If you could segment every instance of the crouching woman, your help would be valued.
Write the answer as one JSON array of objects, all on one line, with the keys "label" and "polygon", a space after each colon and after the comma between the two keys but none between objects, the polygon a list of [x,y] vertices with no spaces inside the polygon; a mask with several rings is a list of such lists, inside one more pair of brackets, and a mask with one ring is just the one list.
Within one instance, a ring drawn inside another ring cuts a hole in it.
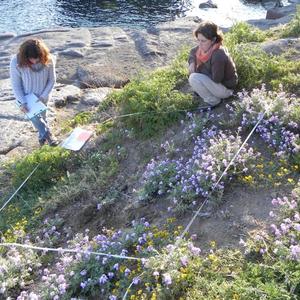
[{"label": "crouching woman", "polygon": [[229,98],[233,93],[233,89],[237,86],[238,78],[235,65],[226,48],[222,46],[223,36],[217,25],[209,21],[203,21],[194,32],[194,35],[199,45],[191,49],[188,62],[189,64],[189,83],[192,88],[209,106],[213,107],[219,104],[223,98]]}]

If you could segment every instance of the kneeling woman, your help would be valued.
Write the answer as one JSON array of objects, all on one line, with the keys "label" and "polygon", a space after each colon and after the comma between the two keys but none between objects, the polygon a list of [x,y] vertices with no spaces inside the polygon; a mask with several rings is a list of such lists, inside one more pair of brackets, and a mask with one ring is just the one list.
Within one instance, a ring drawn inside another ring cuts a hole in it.
[{"label": "kneeling woman", "polygon": [[222,47],[223,35],[216,24],[212,22],[206,21],[201,23],[194,32],[194,35],[198,42],[198,46],[192,49],[190,52],[188,63],[189,63],[189,82],[194,92],[195,92],[207,103],[212,107],[217,105],[222,101],[220,99],[230,97],[233,93],[233,89],[237,86],[238,78],[235,65],[226,48]]},{"label": "kneeling woman", "polygon": [[[36,39],[30,39],[21,44],[19,51],[12,59],[10,65],[10,75],[13,91],[16,99],[24,113],[28,112],[28,108],[25,96],[32,93],[34,94],[46,105],[50,98],[56,79],[54,61],[47,47],[42,40]],[[46,112],[44,112],[32,118],[31,121],[34,126],[37,130],[39,134],[39,142],[42,147],[47,141],[49,145],[54,146],[58,144],[56,140],[51,135],[46,119]]]}]

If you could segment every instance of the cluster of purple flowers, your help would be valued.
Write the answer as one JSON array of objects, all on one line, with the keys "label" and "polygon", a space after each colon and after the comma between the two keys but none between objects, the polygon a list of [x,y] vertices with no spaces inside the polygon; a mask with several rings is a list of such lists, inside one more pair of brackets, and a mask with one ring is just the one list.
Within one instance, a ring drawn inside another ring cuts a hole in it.
[{"label": "cluster of purple flowers", "polygon": [[[273,252],[275,253],[279,253],[289,259],[300,261],[300,217],[299,210],[300,212],[299,202],[299,198],[294,193],[289,200],[287,197],[273,199],[272,203],[275,207],[279,207],[279,224],[271,224],[271,230],[275,240],[274,243],[276,246]],[[270,215],[275,217],[277,215],[273,212],[270,212]]]},{"label": "cluster of purple flowers", "polygon": [[227,106],[235,118],[240,115],[242,127],[251,127],[255,125],[262,115],[266,110],[266,115],[259,125],[256,130],[262,138],[270,147],[275,148],[278,156],[289,155],[298,152],[299,134],[294,131],[298,129],[298,124],[292,119],[299,104],[299,100],[292,96],[288,95],[282,91],[278,92],[274,92],[266,91],[264,86],[260,89],[254,89],[250,94],[246,92],[239,93],[240,100],[232,106]]},{"label": "cluster of purple flowers", "polygon": [[144,198],[155,196],[156,192],[159,195],[170,193],[175,197],[190,201],[199,196],[206,197],[212,189],[215,191],[222,191],[224,188],[225,181],[231,180],[234,175],[238,172],[242,172],[249,169],[249,164],[246,169],[247,164],[256,157],[251,147],[246,146],[241,150],[240,154],[233,163],[231,167],[219,183],[218,180],[220,176],[238,150],[242,143],[241,139],[239,135],[235,136],[230,133],[219,130],[215,125],[208,129],[203,129],[200,136],[194,137],[194,147],[192,155],[188,160],[184,160],[183,157],[176,159],[152,160],[147,166],[143,176],[144,180],[143,194]]},{"label": "cluster of purple flowers", "polygon": [[[78,296],[86,294],[88,290],[97,289],[104,299],[117,299],[117,296],[111,293],[111,286],[117,282],[124,281],[122,285],[127,286],[132,280],[134,285],[139,285],[141,280],[139,277],[135,277],[132,270],[137,268],[137,261],[132,261],[122,260],[108,256],[103,256],[91,254],[90,252],[99,252],[124,256],[134,256],[138,253],[143,256],[151,256],[156,247],[159,247],[161,242],[166,243],[170,241],[171,236],[162,241],[160,237],[155,238],[149,223],[143,217],[138,221],[132,221],[133,229],[124,231],[120,230],[114,231],[104,229],[103,233],[99,234],[92,238],[89,237],[89,229],[84,233],[76,235],[73,240],[66,242],[71,249],[79,250],[75,253],[61,252],[61,256],[51,270],[46,268],[40,272],[40,276],[43,283],[43,288],[37,296],[43,299],[49,298],[58,300],[74,295]],[[18,299],[27,299],[29,292],[22,291]],[[44,224],[49,232],[49,220],[46,220]],[[55,233],[56,229],[52,226],[50,231]],[[18,259],[17,253],[13,253],[14,259]],[[145,263],[142,260],[140,267]],[[147,244],[151,242],[151,247]],[[82,290],[79,294],[77,290]]]},{"label": "cluster of purple flowers", "polygon": [[[245,248],[245,252],[248,253],[251,251],[259,252],[262,256],[267,255],[266,257],[273,257],[273,261],[276,257],[283,261],[285,260],[300,263],[300,189],[296,188],[292,193],[290,197],[280,197],[272,199],[272,204],[275,208],[275,211],[270,211],[269,216],[277,221],[270,225],[270,233],[263,231],[256,233],[253,239],[249,239],[246,243],[241,239],[240,244]],[[294,264],[287,263],[292,267]]]}]

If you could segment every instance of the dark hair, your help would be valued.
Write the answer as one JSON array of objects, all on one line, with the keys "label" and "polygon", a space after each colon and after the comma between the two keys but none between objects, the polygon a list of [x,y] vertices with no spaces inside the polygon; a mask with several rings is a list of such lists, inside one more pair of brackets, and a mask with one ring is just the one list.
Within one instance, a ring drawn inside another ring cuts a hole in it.
[{"label": "dark hair", "polygon": [[39,58],[41,63],[45,65],[49,63],[50,59],[50,52],[48,48],[42,40],[34,38],[35,39],[29,39],[22,43],[19,49],[18,58],[18,63],[20,67],[29,66],[30,66],[29,58]]},{"label": "dark hair", "polygon": [[194,35],[197,39],[198,34],[201,34],[206,38],[210,40],[214,40],[218,43],[223,41],[223,34],[222,32],[216,24],[210,21],[204,21],[200,23],[200,24],[196,29],[194,32]]}]

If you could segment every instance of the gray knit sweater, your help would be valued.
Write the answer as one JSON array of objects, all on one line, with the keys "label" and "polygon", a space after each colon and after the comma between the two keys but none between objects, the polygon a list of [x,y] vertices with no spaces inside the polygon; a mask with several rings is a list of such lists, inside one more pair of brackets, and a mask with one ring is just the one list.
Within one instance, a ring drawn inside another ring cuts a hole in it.
[{"label": "gray knit sweater", "polygon": [[31,67],[20,67],[18,64],[17,54],[12,59],[10,65],[10,77],[13,91],[17,101],[21,104],[26,103],[24,96],[28,94],[33,93],[38,97],[45,99],[44,103],[46,104],[51,96],[51,92],[54,86],[56,80],[54,59],[52,56],[49,65],[44,65],[40,63],[35,64]]}]

